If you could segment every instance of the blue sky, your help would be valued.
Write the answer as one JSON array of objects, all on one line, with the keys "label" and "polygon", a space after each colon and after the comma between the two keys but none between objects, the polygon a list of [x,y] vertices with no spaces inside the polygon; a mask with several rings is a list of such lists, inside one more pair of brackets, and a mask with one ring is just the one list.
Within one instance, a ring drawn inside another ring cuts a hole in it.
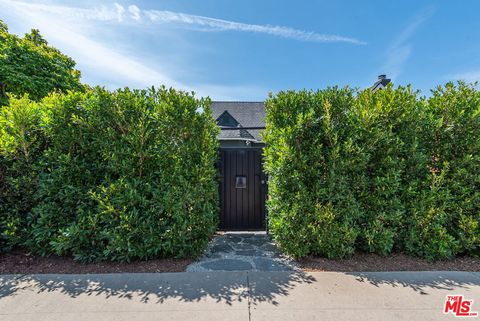
[{"label": "blue sky", "polygon": [[84,82],[113,89],[125,86],[140,88],[162,84],[196,92],[200,95],[219,100],[264,100],[270,92],[289,89],[316,89],[334,85],[364,88],[370,86],[379,74],[384,73],[391,77],[396,85],[411,84],[425,94],[433,87],[451,80],[463,79],[470,82],[480,80],[480,1],[269,1],[216,1],[212,0],[190,1],[72,1],[0,0],[0,16],[9,26],[11,33],[22,34],[37,27],[49,42],[76,60]]}]

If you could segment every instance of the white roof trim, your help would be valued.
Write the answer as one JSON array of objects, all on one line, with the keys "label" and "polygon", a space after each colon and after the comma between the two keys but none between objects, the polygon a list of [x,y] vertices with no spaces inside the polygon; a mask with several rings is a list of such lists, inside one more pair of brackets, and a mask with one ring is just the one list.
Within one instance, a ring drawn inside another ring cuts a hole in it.
[{"label": "white roof trim", "polygon": [[239,138],[233,137],[230,137],[226,138],[218,138],[218,140],[223,141],[221,140],[230,141],[249,141],[258,143],[262,143],[262,141],[257,140],[250,138],[243,138],[237,137]]}]

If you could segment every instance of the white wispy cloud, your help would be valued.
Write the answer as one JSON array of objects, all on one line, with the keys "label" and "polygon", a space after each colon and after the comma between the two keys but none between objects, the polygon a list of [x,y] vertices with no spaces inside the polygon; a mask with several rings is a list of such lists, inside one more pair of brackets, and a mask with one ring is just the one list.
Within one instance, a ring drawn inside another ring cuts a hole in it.
[{"label": "white wispy cloud", "polygon": [[328,34],[322,34],[314,32],[295,29],[290,27],[252,24],[243,23],[207,17],[168,11],[151,10],[142,12],[151,22],[172,23],[179,23],[209,28],[221,31],[234,31],[260,33],[277,36],[285,38],[303,41],[322,42],[344,42],[359,45],[367,44],[357,39],[343,36]]},{"label": "white wispy cloud", "polygon": [[160,59],[154,63],[138,57],[136,48],[129,48],[124,46],[120,49],[118,43],[108,38],[95,36],[95,31],[99,28],[94,21],[112,21],[121,22],[136,21],[141,18],[138,7],[132,5],[126,8],[117,4],[112,7],[99,7],[95,10],[74,8],[69,7],[7,0],[0,0],[0,12],[4,12],[27,30],[33,27],[38,28],[49,42],[74,58],[82,72],[82,78],[92,85],[104,85],[111,89],[125,86],[136,87],[144,87],[164,85],[187,91],[195,91],[198,96],[208,96],[220,100],[257,99],[266,96],[267,89],[253,85],[227,85],[204,82],[198,83],[179,81],[174,75],[186,68],[191,72],[191,68],[171,59]]},{"label": "white wispy cloud", "polygon": [[53,19],[48,15],[43,15],[33,10],[27,4],[23,3],[15,8],[18,13],[27,20],[34,26],[40,28],[43,35],[51,42],[61,46],[62,51],[75,55],[75,60],[80,61],[82,65],[92,70],[96,69],[107,75],[113,75],[113,78],[120,79],[129,78],[133,84],[149,85],[161,83],[166,83],[173,86],[189,89],[184,85],[167,76],[157,68],[153,69],[145,66],[142,62],[119,52],[100,42],[92,39],[83,34],[79,29],[83,29],[81,24],[75,28],[62,19]]},{"label": "white wispy cloud", "polygon": [[382,72],[386,72],[393,81],[402,73],[405,64],[412,54],[413,47],[410,41],[411,38],[422,24],[433,15],[434,11],[433,7],[430,7],[417,14],[392,42],[387,51],[387,58],[382,68]]},{"label": "white wispy cloud", "polygon": [[[98,5],[93,8],[60,5],[50,2],[33,2],[6,0],[0,0],[0,10],[3,19],[9,17],[23,30],[37,27],[49,42],[76,60],[82,73],[82,77],[87,83],[105,85],[111,89],[124,86],[141,87],[164,84],[188,91],[194,91],[201,96],[209,96],[215,99],[228,100],[251,99],[264,99],[268,90],[260,86],[249,84],[222,84],[200,80],[203,71],[178,57],[162,50],[160,44],[156,44],[158,52],[153,60],[148,60],[129,42],[118,42],[117,26],[125,26],[142,34],[142,27],[166,24],[202,31],[229,31],[259,33],[300,41],[321,42],[340,42],[360,45],[365,43],[353,38],[311,32],[280,26],[249,24],[168,11],[144,10],[133,4],[126,6],[116,3],[105,5]],[[175,37],[175,30],[159,28],[164,37]],[[110,38],[105,32],[109,33],[115,37]],[[97,33],[100,27],[103,33]]]},{"label": "white wispy cloud", "polygon": [[136,21],[139,21],[141,18],[141,11],[138,7],[134,5],[130,5],[129,7],[128,5],[128,10],[130,14],[132,19]]},{"label": "white wispy cloud", "polygon": [[472,71],[470,71],[449,75],[446,76],[445,79],[450,80],[462,80],[468,82],[480,82],[480,70],[476,70]]},{"label": "white wispy cloud", "polygon": [[[68,17],[108,21],[122,22],[129,20],[134,22],[151,23],[168,23],[200,27],[198,31],[234,31],[241,32],[260,33],[290,39],[301,41],[318,42],[340,42],[358,45],[365,45],[365,42],[354,38],[331,34],[324,34],[315,32],[296,29],[290,27],[269,25],[251,24],[177,12],[156,10],[143,10],[135,5],[129,5],[126,10],[121,4],[115,3],[111,6],[99,6],[91,9],[75,7],[33,3],[19,2],[15,1],[15,5],[18,7],[27,7],[31,9],[43,11],[49,13],[58,14],[64,17]],[[0,0],[9,3],[13,3],[14,1],[10,0]]]}]

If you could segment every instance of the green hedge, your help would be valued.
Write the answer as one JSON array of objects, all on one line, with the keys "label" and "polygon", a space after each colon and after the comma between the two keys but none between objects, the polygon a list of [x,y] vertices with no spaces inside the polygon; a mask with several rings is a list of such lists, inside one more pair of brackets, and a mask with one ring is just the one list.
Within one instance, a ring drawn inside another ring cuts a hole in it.
[{"label": "green hedge", "polygon": [[403,251],[432,260],[449,258],[461,254],[480,255],[480,93],[472,86],[460,83],[456,86],[451,83],[436,89],[428,99],[421,97],[409,87],[389,88],[374,93],[369,90],[358,92],[348,88],[330,88],[318,91],[281,92],[267,99],[265,166],[269,179],[268,226],[278,244],[288,253],[295,256],[319,255],[335,258],[348,256],[357,250],[387,255],[393,251]]},{"label": "green hedge", "polygon": [[217,156],[217,127],[211,113],[208,100],[199,100],[188,94],[170,89],[132,91],[127,89],[110,92],[99,87],[86,93],[53,94],[36,103],[27,98],[11,99],[10,106],[4,107],[0,116],[1,129],[0,138],[4,180],[1,209],[2,238],[4,247],[21,244],[34,252],[42,254],[71,254],[79,261],[146,259],[157,257],[183,257],[197,254],[206,244],[209,237],[216,229],[218,203],[216,171],[214,166]]}]

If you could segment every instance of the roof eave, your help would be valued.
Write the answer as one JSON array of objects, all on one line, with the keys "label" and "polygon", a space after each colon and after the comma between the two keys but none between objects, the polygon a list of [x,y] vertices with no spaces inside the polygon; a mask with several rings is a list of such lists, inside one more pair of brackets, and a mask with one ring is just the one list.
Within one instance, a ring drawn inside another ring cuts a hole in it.
[{"label": "roof eave", "polygon": [[226,138],[218,138],[218,140],[222,141],[248,141],[258,143],[263,143],[263,141],[256,140],[256,139],[247,138],[243,138],[237,137],[239,138],[233,137],[228,137]]}]

